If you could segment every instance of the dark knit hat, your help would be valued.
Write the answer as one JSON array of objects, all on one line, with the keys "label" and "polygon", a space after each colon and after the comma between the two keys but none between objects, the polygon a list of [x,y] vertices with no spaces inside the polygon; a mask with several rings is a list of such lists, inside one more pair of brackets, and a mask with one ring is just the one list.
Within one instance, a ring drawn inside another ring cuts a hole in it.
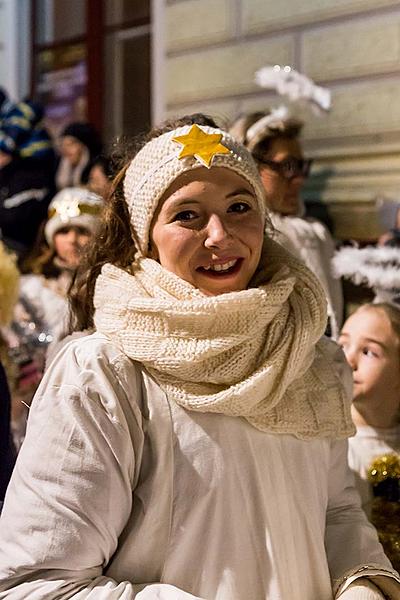
[{"label": "dark knit hat", "polygon": [[45,157],[49,156],[53,153],[51,140],[46,130],[41,124],[41,120],[43,116],[43,107],[32,101],[27,100],[14,104],[10,104],[7,111],[2,115],[0,126],[0,151],[15,156],[23,158],[36,157]]},{"label": "dark knit hat", "polygon": [[73,137],[87,147],[91,158],[93,158],[100,154],[102,149],[102,145],[99,134],[90,123],[75,122],[68,125],[62,132],[61,137],[69,136]]}]

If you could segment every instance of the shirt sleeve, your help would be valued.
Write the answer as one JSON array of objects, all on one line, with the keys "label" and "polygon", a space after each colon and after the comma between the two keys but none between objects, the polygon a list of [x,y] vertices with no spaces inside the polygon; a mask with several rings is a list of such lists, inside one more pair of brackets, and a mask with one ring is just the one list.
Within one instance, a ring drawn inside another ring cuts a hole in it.
[{"label": "shirt sleeve", "polygon": [[140,445],[143,440],[140,419],[134,424],[125,421],[120,399],[124,387],[118,385],[110,364],[98,357],[91,363],[80,364],[73,351],[68,350],[51,365],[39,389],[30,411],[26,438],[21,449],[9,488],[0,522],[0,599],[19,600],[33,599],[116,600],[129,600],[136,597],[166,600],[193,597],[177,590],[175,596],[167,586],[138,584],[128,581],[117,582],[103,575],[103,571],[116,549],[119,537],[129,517],[132,507],[132,489],[135,479],[135,456],[140,455]]},{"label": "shirt sleeve", "polygon": [[361,507],[361,500],[354,486],[354,478],[347,464],[347,440],[332,441],[330,470],[329,477],[329,495],[326,522],[325,543],[335,598],[339,598],[342,593],[356,579],[364,577],[371,578],[374,584],[387,594],[388,598],[395,600],[400,595],[400,577],[393,569],[379,542],[375,528],[369,523],[365,514]]}]

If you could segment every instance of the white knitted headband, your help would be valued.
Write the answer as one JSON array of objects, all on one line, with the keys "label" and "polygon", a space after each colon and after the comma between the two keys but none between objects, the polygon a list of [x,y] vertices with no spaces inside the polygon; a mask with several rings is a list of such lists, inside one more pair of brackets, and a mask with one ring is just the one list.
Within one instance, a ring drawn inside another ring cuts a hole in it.
[{"label": "white knitted headband", "polygon": [[104,205],[103,199],[96,194],[84,188],[70,187],[62,190],[55,195],[48,208],[48,219],[46,223],[44,233],[49,246],[53,247],[53,239],[57,231],[67,226],[81,226],[94,233],[98,225],[99,217]]},{"label": "white knitted headband", "polygon": [[223,167],[233,170],[249,182],[254,189],[261,213],[265,218],[266,212],[263,187],[254,161],[249,151],[225,131],[205,126],[187,125],[166,133],[148,142],[135,156],[127,170],[124,182],[124,192],[134,236],[140,253],[145,256],[148,250],[151,223],[160,199],[168,188],[178,176],[185,172],[204,166],[209,167]]}]

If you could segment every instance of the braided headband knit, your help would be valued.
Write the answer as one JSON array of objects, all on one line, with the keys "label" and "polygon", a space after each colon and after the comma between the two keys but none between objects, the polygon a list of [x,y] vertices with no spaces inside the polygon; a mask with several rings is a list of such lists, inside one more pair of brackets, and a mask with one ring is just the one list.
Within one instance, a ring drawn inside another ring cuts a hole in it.
[{"label": "braided headband knit", "polygon": [[135,240],[139,251],[143,256],[147,255],[151,223],[159,202],[164,193],[177,177],[183,173],[203,166],[212,167],[223,167],[233,170],[249,182],[255,192],[261,214],[266,213],[263,187],[259,177],[258,170],[250,153],[227,132],[206,126],[188,125],[166,133],[148,142],[138,153],[132,161],[126,172],[124,183],[125,198],[128,208]]}]

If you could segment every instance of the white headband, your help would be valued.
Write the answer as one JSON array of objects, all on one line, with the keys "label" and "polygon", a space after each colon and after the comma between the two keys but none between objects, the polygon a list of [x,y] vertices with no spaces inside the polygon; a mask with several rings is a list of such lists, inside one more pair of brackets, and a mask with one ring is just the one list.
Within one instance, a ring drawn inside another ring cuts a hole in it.
[{"label": "white headband", "polygon": [[281,106],[272,110],[269,114],[262,117],[258,120],[247,130],[246,135],[246,140],[248,144],[256,137],[261,133],[263,133],[268,129],[279,130],[283,130],[286,122],[289,116],[289,112],[286,106]]},{"label": "white headband", "polygon": [[48,210],[48,220],[46,223],[44,232],[48,244],[52,246],[55,233],[60,229],[67,226],[81,226],[93,233],[98,225],[99,217],[104,204],[103,199],[95,193],[83,188],[72,187],[70,188],[65,188],[56,194],[50,204]]}]

